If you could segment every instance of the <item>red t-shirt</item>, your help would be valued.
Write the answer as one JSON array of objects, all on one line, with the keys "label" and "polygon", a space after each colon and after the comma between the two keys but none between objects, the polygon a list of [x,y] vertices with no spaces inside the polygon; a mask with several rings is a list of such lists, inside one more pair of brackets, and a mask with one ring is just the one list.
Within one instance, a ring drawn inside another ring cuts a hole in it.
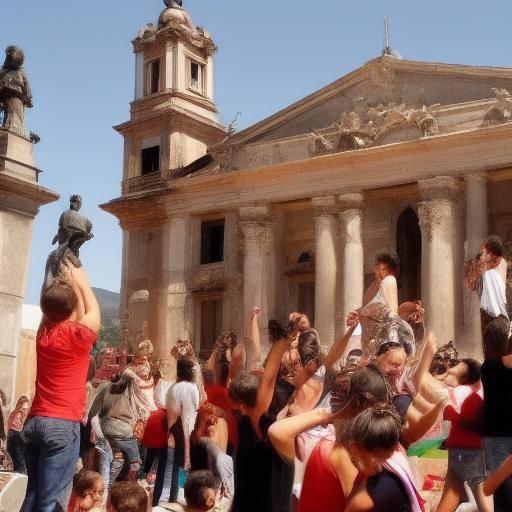
[{"label": "red t-shirt", "polygon": [[227,388],[219,385],[205,385],[205,390],[208,400],[211,404],[224,410],[228,427],[228,439],[234,448],[238,445],[238,432],[237,423],[232,412],[232,405]]},{"label": "red t-shirt", "polygon": [[62,419],[73,421],[81,421],[84,415],[86,402],[86,380],[89,363],[89,353],[96,339],[97,335],[88,328],[76,322],[65,321],[57,324],[46,324],[39,329],[36,342],[37,360],[36,390],[29,417],[39,416]]},{"label": "red t-shirt", "polygon": [[337,474],[330,461],[330,455],[334,446],[334,441],[326,439],[321,439],[312,451],[307,463],[302,486],[297,512],[339,512],[345,509],[346,502],[341,483]]},{"label": "red t-shirt", "polygon": [[[450,394],[455,406],[449,405],[444,409],[443,419],[451,421],[451,427],[449,435],[445,443],[446,448],[473,449],[482,449],[482,438],[478,428],[478,423],[483,410],[483,391],[480,381],[479,383],[470,386],[466,385],[461,385],[452,390]],[[472,429],[465,428],[461,421],[462,419],[473,425]]]},{"label": "red t-shirt", "polygon": [[162,408],[152,412],[147,421],[145,426],[142,444],[148,448],[163,448],[167,447],[167,414],[166,410]]}]

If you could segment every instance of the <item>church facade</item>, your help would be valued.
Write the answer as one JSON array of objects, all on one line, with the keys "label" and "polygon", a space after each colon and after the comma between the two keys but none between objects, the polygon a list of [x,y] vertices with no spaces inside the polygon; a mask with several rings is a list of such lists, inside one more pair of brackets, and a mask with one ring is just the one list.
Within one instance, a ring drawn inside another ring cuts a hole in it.
[{"label": "church facade", "polygon": [[481,341],[478,298],[464,289],[463,262],[476,254],[482,239],[491,232],[502,236],[510,256],[512,245],[512,116],[512,69],[406,61],[385,54],[240,133],[220,125],[213,96],[213,57],[216,47],[206,29],[195,27],[186,10],[175,5],[162,11],[157,27],[149,25],[133,41],[136,65],[135,95],[129,121],[115,128],[125,138],[122,195],[101,206],[119,219],[123,234],[122,303],[127,333],[148,335],[161,355],[179,339],[190,339],[201,354],[207,354],[219,332],[230,330],[242,335],[245,317],[255,305],[262,309],[262,327],[272,317],[282,320],[294,309],[308,313],[326,346],[343,331],[346,314],[361,305],[364,289],[371,278],[375,251],[388,247],[397,250],[402,262],[399,289],[400,301],[422,299],[428,324],[442,343],[453,339],[464,353],[479,354]]}]

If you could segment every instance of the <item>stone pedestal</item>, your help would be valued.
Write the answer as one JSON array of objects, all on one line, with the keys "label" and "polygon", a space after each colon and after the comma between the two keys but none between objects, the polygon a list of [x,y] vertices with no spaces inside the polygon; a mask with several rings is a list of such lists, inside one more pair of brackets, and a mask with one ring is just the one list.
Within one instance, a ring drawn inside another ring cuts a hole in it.
[{"label": "stone pedestal", "polygon": [[434,332],[440,345],[455,339],[456,327],[456,280],[459,275],[455,268],[456,256],[456,220],[457,214],[455,202],[459,192],[456,180],[450,177],[436,177],[431,179],[420,181],[419,185],[423,201],[419,203],[418,214],[422,237],[422,270],[421,281],[422,297],[426,313],[427,328]]},{"label": "stone pedestal", "polygon": [[268,320],[274,316],[275,312],[276,279],[275,228],[272,212],[270,206],[257,206],[240,208],[240,225],[244,235],[243,297],[244,311],[244,322],[253,307],[258,306],[261,310],[259,322],[262,344],[265,348],[268,341]]},{"label": "stone pedestal", "polygon": [[312,198],[312,202],[315,210],[315,295],[315,328],[319,335],[322,345],[329,345],[333,343],[335,338],[336,306],[337,266],[337,235],[336,204],[334,196]]},{"label": "stone pedestal", "polygon": [[341,301],[342,309],[342,322],[344,322],[349,312],[360,307],[363,301],[364,289],[364,259],[362,234],[363,194],[357,193],[343,194],[338,197],[340,211],[339,215],[340,227],[341,269],[339,283],[342,293]]},{"label": "stone pedestal", "polygon": [[[486,173],[468,175],[464,176],[466,195],[466,236],[464,252],[466,261],[474,257],[479,251],[480,245],[487,235],[488,229],[487,204],[487,188],[488,184]],[[477,294],[464,286],[464,321],[465,333],[463,346],[461,347],[464,352],[478,356],[482,356],[482,343],[480,313],[480,300]]]},{"label": "stone pedestal", "polygon": [[[33,220],[40,206],[58,199],[58,194],[37,185],[37,173],[34,167],[32,143],[25,138],[4,129],[0,129],[0,326],[0,387],[11,404],[16,399],[14,395],[19,341],[21,333],[21,307],[25,297]],[[44,273],[44,261],[41,261],[41,280]]]},{"label": "stone pedestal", "polygon": [[35,160],[32,142],[23,136],[0,127],[0,173],[4,173],[15,178],[32,182],[37,182],[38,171],[35,167]]}]

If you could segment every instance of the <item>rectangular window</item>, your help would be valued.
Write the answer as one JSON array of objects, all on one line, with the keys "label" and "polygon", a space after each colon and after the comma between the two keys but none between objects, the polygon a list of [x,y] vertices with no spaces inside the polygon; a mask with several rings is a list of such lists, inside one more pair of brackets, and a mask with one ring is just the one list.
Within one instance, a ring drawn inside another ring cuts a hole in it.
[{"label": "rectangular window", "polygon": [[223,261],[224,243],[224,226],[225,222],[223,218],[219,220],[211,221],[205,221],[201,223],[201,264],[215,263]]},{"label": "rectangular window", "polygon": [[204,66],[196,62],[191,60],[190,63],[190,80],[189,87],[200,93],[203,93],[203,76]]},{"label": "rectangular window", "polygon": [[150,95],[159,92],[160,88],[160,61],[161,60],[157,59],[150,62],[146,65],[146,95]]},{"label": "rectangular window", "polygon": [[222,319],[222,299],[217,299],[213,300],[207,300],[201,301],[201,334],[200,357],[206,359],[209,357],[214,345],[215,341],[221,333]]},{"label": "rectangular window", "polygon": [[144,175],[160,171],[160,146],[154,146],[148,148],[142,149],[141,154],[141,174]]}]

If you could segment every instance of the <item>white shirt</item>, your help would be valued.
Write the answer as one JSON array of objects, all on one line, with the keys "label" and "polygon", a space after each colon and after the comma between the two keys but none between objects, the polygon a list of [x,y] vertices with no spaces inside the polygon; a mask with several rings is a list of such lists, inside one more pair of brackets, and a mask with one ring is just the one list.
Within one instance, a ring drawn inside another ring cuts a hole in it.
[{"label": "white shirt", "polygon": [[199,392],[196,384],[190,382],[182,381],[173,384],[169,389],[166,396],[166,405],[168,421],[168,427],[171,428],[176,422],[179,417],[181,417],[185,438],[187,439],[193,431],[199,407]]}]

